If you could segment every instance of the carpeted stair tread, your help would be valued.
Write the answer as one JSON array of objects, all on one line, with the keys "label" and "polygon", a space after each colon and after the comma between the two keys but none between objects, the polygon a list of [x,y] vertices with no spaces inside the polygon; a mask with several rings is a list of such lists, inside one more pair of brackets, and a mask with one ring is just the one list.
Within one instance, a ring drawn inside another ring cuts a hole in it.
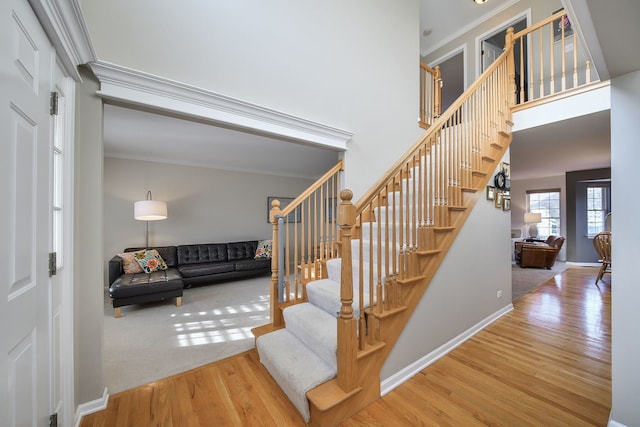
[{"label": "carpeted stair tread", "polygon": [[288,329],[281,329],[257,338],[256,345],[261,362],[301,414],[307,423],[310,419],[310,412],[306,392],[328,381],[336,376],[336,368],[331,366],[294,336]]},{"label": "carpeted stair tread", "polygon": [[304,344],[311,349],[329,365],[334,367],[337,366],[337,326],[336,317],[328,313],[322,309],[310,303],[301,303],[286,308],[283,313],[287,330],[295,336]]},{"label": "carpeted stair tread", "polygon": [[[309,302],[315,306],[320,308],[334,317],[338,317],[341,309],[340,290],[340,283],[329,279],[321,279],[315,281],[309,282],[306,286],[307,295]],[[352,304],[354,317],[359,318],[359,305],[358,292],[354,292],[354,299]],[[369,291],[368,286],[364,286],[364,307],[369,307]],[[355,282],[354,287],[358,287],[357,282]]]}]

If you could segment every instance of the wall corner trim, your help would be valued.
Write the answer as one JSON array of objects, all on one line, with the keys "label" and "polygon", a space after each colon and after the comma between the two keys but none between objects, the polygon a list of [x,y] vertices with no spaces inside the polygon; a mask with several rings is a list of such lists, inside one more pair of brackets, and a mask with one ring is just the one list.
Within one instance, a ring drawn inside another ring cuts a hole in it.
[{"label": "wall corner trim", "polygon": [[346,150],[348,142],[354,133],[298,117],[166,78],[103,61],[90,62],[89,66],[100,82],[101,86],[98,95],[106,99],[178,114],[187,118],[193,118],[250,130],[266,134],[304,142],[336,150]]},{"label": "wall corner trim", "polygon": [[436,349],[387,378],[381,381],[381,396],[385,395],[439,359],[447,354],[492,323],[510,312],[514,309],[513,304],[509,304],[498,310]]}]

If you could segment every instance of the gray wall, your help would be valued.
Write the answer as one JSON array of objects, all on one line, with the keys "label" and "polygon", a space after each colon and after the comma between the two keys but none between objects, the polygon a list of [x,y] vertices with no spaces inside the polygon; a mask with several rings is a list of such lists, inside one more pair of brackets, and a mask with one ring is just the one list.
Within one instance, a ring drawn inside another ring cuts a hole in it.
[{"label": "gray wall", "polygon": [[[511,263],[510,212],[495,208],[493,201],[486,200],[482,191],[474,208],[449,251],[383,367],[381,379],[387,379],[410,364],[417,361],[493,314],[511,304],[512,291],[511,274]],[[497,290],[502,290],[502,298],[497,298]],[[502,161],[509,162],[508,152]]]},{"label": "gray wall", "polygon": [[638,160],[640,156],[640,145],[637,138],[640,133],[640,71],[636,71],[612,80],[611,95],[611,147],[612,209],[613,213],[612,231],[615,235],[612,258],[615,282],[612,286],[612,419],[627,426],[640,426],[640,405],[638,405],[638,386],[640,382],[640,370],[637,365],[640,358],[640,341],[637,329],[640,322],[640,311],[637,306],[640,299],[640,286],[638,286],[638,260],[640,260],[640,246],[637,241],[640,234],[639,223],[637,214],[640,210],[640,198],[636,197],[637,185]]},{"label": "gray wall", "polygon": [[[126,247],[145,246],[146,222],[133,219],[133,206],[135,201],[146,199],[147,189],[152,191],[153,199],[168,202],[168,216],[166,220],[149,222],[150,245],[170,245],[268,239],[272,234],[272,227],[267,222],[267,196],[296,197],[314,181],[295,178],[281,177],[197,167],[112,158],[104,158],[104,264],[106,273],[108,260]],[[105,274],[105,283],[109,279]]]},{"label": "gray wall", "polygon": [[103,311],[103,290],[102,221],[103,217],[102,202],[102,101],[95,94],[99,87],[90,72],[81,67],[83,83],[76,86],[76,100],[74,170],[74,290],[75,404],[83,403],[101,398],[104,390],[102,375]]},{"label": "gray wall", "polygon": [[608,168],[570,172],[566,173],[567,205],[567,260],[574,262],[590,262],[594,263],[598,261],[598,257],[593,246],[592,239],[587,236],[586,201],[586,188],[587,184],[583,181],[608,179],[611,178],[611,169]]}]

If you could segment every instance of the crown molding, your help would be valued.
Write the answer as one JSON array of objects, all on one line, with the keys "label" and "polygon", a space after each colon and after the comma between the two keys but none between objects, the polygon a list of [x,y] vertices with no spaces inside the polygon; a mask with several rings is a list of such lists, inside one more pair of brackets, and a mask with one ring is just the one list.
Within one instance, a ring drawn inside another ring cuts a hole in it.
[{"label": "crown molding", "polygon": [[346,150],[348,141],[352,138],[353,133],[298,117],[172,80],[107,62],[98,61],[88,64],[100,83],[100,89],[96,94],[106,99],[178,114],[184,116],[232,126],[313,144],[338,150]]},{"label": "crown molding", "polygon": [[59,58],[68,74],[78,81],[82,81],[77,66],[95,60],[96,56],[78,0],[29,0],[30,3],[53,45]]}]

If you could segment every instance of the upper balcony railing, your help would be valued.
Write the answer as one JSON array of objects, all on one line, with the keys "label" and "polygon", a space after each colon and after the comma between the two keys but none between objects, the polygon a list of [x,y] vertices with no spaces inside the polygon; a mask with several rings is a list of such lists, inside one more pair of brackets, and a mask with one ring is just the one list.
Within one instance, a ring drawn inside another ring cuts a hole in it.
[{"label": "upper balcony railing", "polygon": [[535,25],[513,34],[514,64],[516,73],[515,82],[515,105],[523,107],[537,101],[591,84],[599,81],[597,74],[592,68],[589,53],[571,24],[566,12],[561,11]]},{"label": "upper balcony railing", "polygon": [[436,118],[440,116],[442,107],[441,100],[441,95],[442,81],[439,66],[432,68],[420,61],[420,112],[419,123],[421,127],[428,128]]}]

